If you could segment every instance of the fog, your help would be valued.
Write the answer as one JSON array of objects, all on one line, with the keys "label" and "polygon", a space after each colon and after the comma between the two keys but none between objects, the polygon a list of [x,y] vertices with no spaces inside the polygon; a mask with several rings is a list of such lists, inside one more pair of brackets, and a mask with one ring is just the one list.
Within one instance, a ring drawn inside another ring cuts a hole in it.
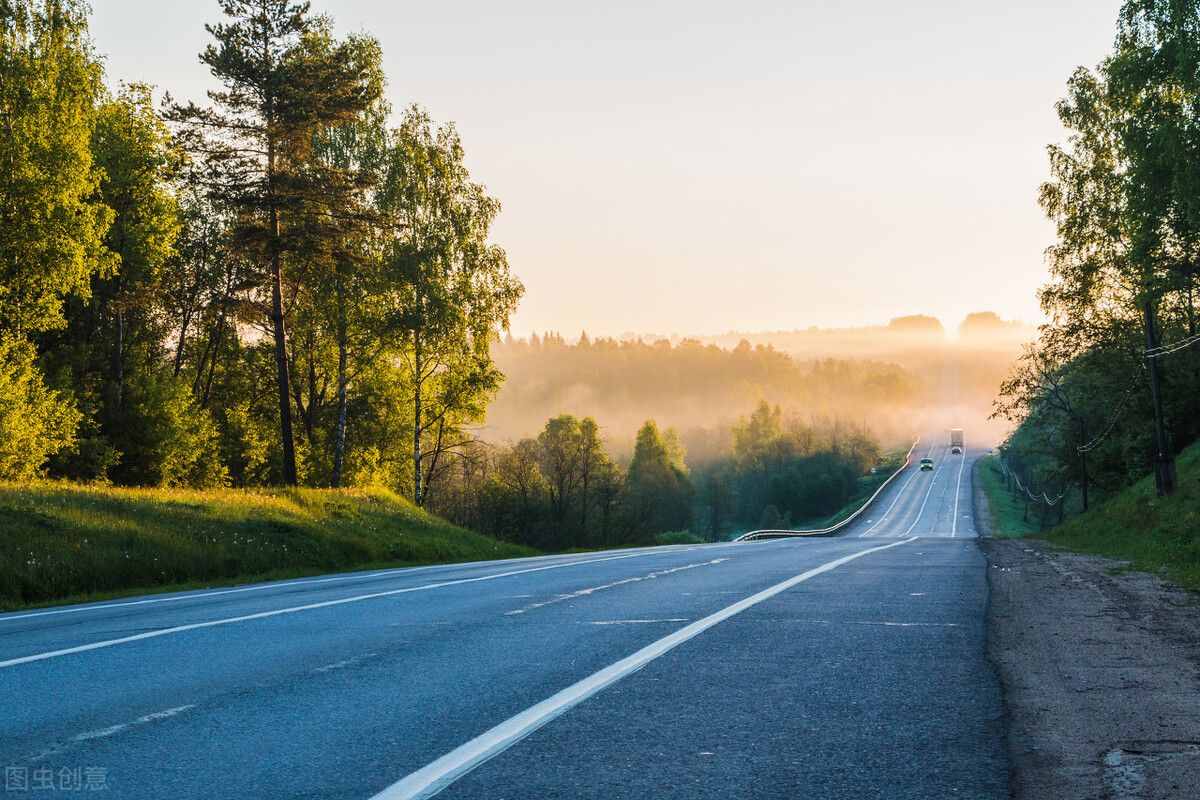
[{"label": "fog", "polygon": [[885,447],[895,447],[918,435],[940,434],[950,427],[964,427],[971,445],[992,446],[1005,436],[1007,425],[989,420],[992,401],[1025,342],[1035,337],[1035,329],[982,312],[970,315],[950,334],[937,319],[919,316],[899,318],[886,325],[859,328],[727,333],[715,336],[624,336],[620,340],[562,336],[554,333],[500,343],[496,349],[497,364],[508,377],[479,435],[487,441],[505,442],[536,434],[550,417],[563,413],[596,418],[614,454],[628,453],[636,430],[647,418],[678,431],[693,464],[728,451],[731,425],[764,400],[783,409],[789,416],[851,423],[867,427]]}]

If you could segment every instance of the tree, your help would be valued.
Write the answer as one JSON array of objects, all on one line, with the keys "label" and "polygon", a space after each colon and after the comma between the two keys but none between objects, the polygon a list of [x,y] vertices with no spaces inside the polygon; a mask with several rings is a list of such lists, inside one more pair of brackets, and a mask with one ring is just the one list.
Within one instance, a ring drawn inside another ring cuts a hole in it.
[{"label": "tree", "polygon": [[113,213],[97,198],[102,172],[93,161],[92,138],[96,125],[96,104],[103,92],[101,65],[92,50],[87,31],[87,6],[74,0],[3,0],[0,4],[0,433],[0,479],[26,479],[40,472],[49,457],[74,445],[80,416],[70,396],[49,389],[35,361],[36,353],[29,338],[65,326],[64,303],[70,297],[87,297],[92,276],[109,272],[115,260],[103,244]]},{"label": "tree", "polygon": [[548,421],[544,429],[537,438],[539,456],[538,460],[540,471],[547,481],[553,522],[560,528],[565,527],[571,504],[576,499],[575,494],[581,480],[581,462],[583,458],[583,435],[579,420],[571,415],[561,415]]},{"label": "tree", "polygon": [[487,240],[500,204],[469,178],[461,142],[453,126],[434,127],[426,112],[410,107],[393,137],[379,203],[388,231],[385,257],[399,347],[411,385],[413,501],[422,504],[445,459],[472,441],[462,428],[483,418],[487,403],[499,388],[502,378],[489,352],[494,339],[507,325],[524,289],[510,273],[505,252]]},{"label": "tree", "polygon": [[[323,132],[318,138],[317,156],[330,175],[343,178],[332,183],[326,196],[338,195],[339,223],[317,231],[316,241],[324,240],[328,256],[309,260],[317,267],[314,278],[316,304],[333,335],[337,351],[336,398],[336,419],[331,486],[343,486],[350,403],[350,384],[364,370],[373,366],[389,337],[386,303],[381,302],[387,291],[379,232],[382,227],[373,203],[387,156],[388,144],[387,118],[391,107],[380,99],[356,119]],[[361,39],[354,42],[364,51],[360,61],[378,75],[377,82],[383,84],[381,53],[375,40]]]},{"label": "tree", "polygon": [[103,244],[112,217],[112,211],[96,199],[102,173],[92,159],[92,137],[96,122],[95,107],[103,91],[101,66],[92,50],[87,31],[87,7],[77,0],[4,0],[0,5],[0,333],[21,338],[63,326],[63,299],[74,295],[86,297],[92,276],[109,272],[115,261]]},{"label": "tree", "polygon": [[8,481],[27,481],[39,475],[45,462],[53,454],[70,448],[75,442],[80,415],[73,405],[58,393],[48,388],[35,364],[35,352],[31,343],[0,333],[0,479]]},{"label": "tree", "polygon": [[634,453],[626,478],[626,490],[630,526],[644,542],[654,534],[688,529],[691,523],[691,504],[693,491],[683,464],[677,461],[678,452],[672,453],[668,437],[662,436],[655,421],[647,421],[638,432]]},{"label": "tree", "polygon": [[316,132],[354,120],[377,100],[382,90],[377,73],[362,61],[367,50],[354,42],[330,43],[328,18],[312,16],[309,3],[286,0],[220,0],[227,22],[207,26],[216,41],[200,57],[225,88],[209,95],[215,107],[203,109],[194,104],[171,106],[170,117],[182,128],[190,150],[211,163],[210,184],[214,197],[235,211],[234,245],[260,266],[261,286],[270,294],[266,309],[273,342],[284,484],[295,485],[298,481],[292,419],[285,295],[285,262],[308,239],[315,215],[336,216],[325,193],[331,182],[330,168],[315,164],[313,150]]},{"label": "tree", "polygon": [[169,436],[170,427],[148,425],[146,421],[160,411],[152,406],[173,390],[158,386],[166,352],[165,343],[174,320],[163,314],[163,272],[172,256],[179,229],[179,208],[171,188],[179,162],[168,131],[153,109],[150,88],[136,83],[100,103],[92,143],[94,161],[102,175],[97,197],[115,213],[104,242],[117,259],[112,271],[92,276],[87,298],[72,298],[65,305],[66,326],[62,331],[42,336],[43,361],[71,387],[87,413],[82,427],[84,450],[60,467],[67,476],[79,478],[112,478],[121,483],[146,483],[151,450],[170,445],[146,438],[151,431]]}]

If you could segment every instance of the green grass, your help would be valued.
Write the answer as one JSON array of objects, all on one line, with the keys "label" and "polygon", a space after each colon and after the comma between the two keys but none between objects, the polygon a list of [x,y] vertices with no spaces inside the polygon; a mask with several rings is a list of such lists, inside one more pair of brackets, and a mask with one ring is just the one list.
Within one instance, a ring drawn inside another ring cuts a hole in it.
[{"label": "green grass", "polygon": [[659,545],[681,545],[704,544],[706,540],[695,534],[689,531],[677,531],[658,534],[655,541]]},{"label": "green grass", "polygon": [[325,490],[199,491],[89,487],[63,483],[43,483],[30,486],[0,484],[0,609],[70,600],[96,599],[145,592],[387,566],[456,562],[535,555],[534,550],[501,542],[452,525],[417,508],[403,498],[384,490]]},{"label": "green grass", "polygon": [[988,509],[992,524],[992,535],[999,538],[1016,538],[1040,533],[1038,511],[1035,507],[1030,509],[1028,519],[1025,519],[1025,505],[1020,495],[1007,487],[1000,467],[999,456],[992,455],[981,458],[978,463],[977,475],[988,501]]},{"label": "green grass", "polygon": [[1200,443],[1184,450],[1178,461],[1178,487],[1175,494],[1167,498],[1157,498],[1153,476],[1148,477],[1083,514],[1069,519],[1046,535],[1048,542],[1074,551],[1110,557],[1130,562],[1132,568],[1162,575],[1183,587],[1200,590]]}]

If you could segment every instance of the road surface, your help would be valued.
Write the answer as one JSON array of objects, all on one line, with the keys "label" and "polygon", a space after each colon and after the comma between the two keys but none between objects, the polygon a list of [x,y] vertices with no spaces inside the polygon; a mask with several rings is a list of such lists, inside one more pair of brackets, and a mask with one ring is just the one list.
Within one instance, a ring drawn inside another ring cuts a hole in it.
[{"label": "road surface", "polygon": [[952,457],[934,446],[935,472],[906,471],[843,537],[660,548],[366,573],[0,615],[0,764],[5,765],[5,797],[47,797],[100,787],[110,798],[489,798],[847,798],[1002,798],[1008,796],[999,688],[984,655],[985,563],[974,540],[969,457]]}]

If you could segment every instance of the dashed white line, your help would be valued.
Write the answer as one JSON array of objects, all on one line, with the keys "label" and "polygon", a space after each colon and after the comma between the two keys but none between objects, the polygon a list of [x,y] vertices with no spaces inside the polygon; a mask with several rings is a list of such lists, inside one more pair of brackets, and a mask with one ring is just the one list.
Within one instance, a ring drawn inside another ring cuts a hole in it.
[{"label": "dashed white line", "polygon": [[930,484],[916,518],[911,526],[905,531],[904,536],[908,536],[915,528],[919,523],[922,517],[936,482],[937,477],[941,470],[940,464],[931,479]]},{"label": "dashed white line", "polygon": [[641,576],[635,576],[606,584],[557,595],[549,600],[530,604],[522,608],[506,612],[506,616],[522,615],[531,611],[562,602],[588,596],[597,592],[630,584],[654,579],[704,566],[718,565],[730,559],[720,558],[709,561],[696,563],[660,570]]},{"label": "dashed white line", "polygon": [[893,509],[903,497],[909,485],[920,473],[919,468],[914,470],[913,474],[907,479],[897,494],[893,501],[879,520],[859,537],[863,538],[871,536],[876,528],[888,519]]},{"label": "dashed white line", "polygon": [[493,580],[508,577],[576,566],[639,557],[640,553],[630,554],[583,561],[573,561],[462,579],[458,579],[348,597],[244,615],[154,630],[134,635],[102,641],[0,661],[0,668],[8,668],[24,664],[185,632],[303,612],[416,592]]},{"label": "dashed white line", "polygon": [[634,624],[648,624],[669,623],[686,622],[688,618],[666,618],[662,619],[639,619],[617,620],[593,621],[587,624],[598,626],[627,625]]},{"label": "dashed white line", "polygon": [[959,507],[962,477],[966,461],[966,454],[964,449],[960,456],[960,466],[955,494],[954,512],[952,526],[951,538],[956,537],[957,527],[959,515]]},{"label": "dashed white line", "polygon": [[192,705],[185,705],[144,715],[129,723],[115,725],[102,729],[82,733],[73,737],[71,741],[80,742],[103,738],[107,738],[130,728],[170,718],[196,707]]},{"label": "dashed white line", "polygon": [[695,622],[641,649],[629,656],[581,680],[541,702],[499,724],[422,768],[411,773],[375,796],[374,800],[414,800],[431,797],[480,764],[503,751],[585,700],[716,625],[797,585],[862,557],[916,541],[912,538],[861,551],[829,562],[768,588]]}]

